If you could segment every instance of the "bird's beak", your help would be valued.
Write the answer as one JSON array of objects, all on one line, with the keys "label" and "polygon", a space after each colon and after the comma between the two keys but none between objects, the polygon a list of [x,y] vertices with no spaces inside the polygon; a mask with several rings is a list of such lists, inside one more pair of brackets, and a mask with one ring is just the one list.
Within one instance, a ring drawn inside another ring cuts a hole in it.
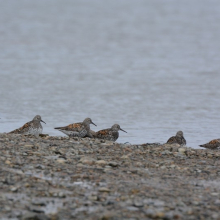
[{"label": "bird's beak", "polygon": [[92,122],[91,123],[96,126],[98,126]]},{"label": "bird's beak", "polygon": [[126,133],[128,133],[126,131],[120,128],[120,130],[121,130]]},{"label": "bird's beak", "polygon": [[42,119],[41,122],[45,123],[46,124]]}]

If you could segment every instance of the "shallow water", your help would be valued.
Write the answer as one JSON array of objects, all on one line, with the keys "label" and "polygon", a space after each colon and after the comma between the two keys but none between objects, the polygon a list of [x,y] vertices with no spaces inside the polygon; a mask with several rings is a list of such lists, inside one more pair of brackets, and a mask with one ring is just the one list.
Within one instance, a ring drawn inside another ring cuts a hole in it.
[{"label": "shallow water", "polygon": [[64,1],[59,0],[33,1],[24,0],[18,1],[1,1],[0,16],[0,90],[1,94],[0,117],[0,132],[7,132],[18,127],[31,120],[36,114],[40,114],[47,125],[43,124],[45,133],[52,135],[64,135],[52,128],[66,125],[70,123],[82,121],[86,117],[91,117],[98,127],[91,126],[95,131],[109,127],[115,123],[119,123],[128,134],[120,132],[119,142],[141,143],[164,142],[179,130],[183,130],[188,146],[195,147],[214,138],[219,138],[219,127],[220,93],[219,89],[220,79],[220,31],[219,27],[220,19],[220,1],[191,0],[181,1],[170,0],[166,1],[156,0],[124,0],[116,1],[88,0]]}]

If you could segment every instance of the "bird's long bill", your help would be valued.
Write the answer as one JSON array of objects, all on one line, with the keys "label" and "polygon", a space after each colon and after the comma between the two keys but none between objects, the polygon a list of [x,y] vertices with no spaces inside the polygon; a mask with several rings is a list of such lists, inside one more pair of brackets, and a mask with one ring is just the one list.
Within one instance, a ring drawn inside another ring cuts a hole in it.
[{"label": "bird's long bill", "polygon": [[41,122],[45,123],[46,124],[42,119]]},{"label": "bird's long bill", "polygon": [[126,131],[120,128],[120,130],[121,130],[126,133],[128,133]]},{"label": "bird's long bill", "polygon": [[96,126],[98,126],[92,122],[91,123]]}]

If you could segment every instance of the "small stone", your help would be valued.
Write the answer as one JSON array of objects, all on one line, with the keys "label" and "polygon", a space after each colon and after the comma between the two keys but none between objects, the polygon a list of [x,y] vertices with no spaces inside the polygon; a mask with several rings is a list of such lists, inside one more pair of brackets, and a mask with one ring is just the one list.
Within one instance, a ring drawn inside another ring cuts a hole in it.
[{"label": "small stone", "polygon": [[18,188],[16,187],[12,187],[11,190],[13,192],[17,192]]},{"label": "small stone", "polygon": [[177,153],[176,151],[174,154],[175,157],[178,157],[182,159],[185,159],[187,157],[185,155],[179,152]]},{"label": "small stone", "polygon": [[110,192],[111,190],[105,187],[101,187],[100,189],[99,187],[99,192]]},{"label": "small stone", "polygon": [[184,154],[186,153],[186,148],[179,148],[178,151],[179,153]]},{"label": "small stone", "polygon": [[108,163],[104,160],[99,160],[95,162],[97,165],[106,165]]},{"label": "small stone", "polygon": [[215,202],[216,205],[220,206],[220,200],[218,198]]},{"label": "small stone", "polygon": [[214,192],[210,194],[213,196],[218,196],[220,194],[218,192]]},{"label": "small stone", "polygon": [[163,218],[165,215],[165,213],[161,212],[157,212],[155,215],[156,218]]},{"label": "small stone", "polygon": [[33,212],[28,212],[24,214],[21,219],[24,220],[49,220],[50,218],[46,216],[46,215],[42,213],[40,214]]},{"label": "small stone", "polygon": [[129,156],[128,155],[124,155],[120,158],[123,159],[129,159]]},{"label": "small stone", "polygon": [[125,208],[129,211],[139,211],[139,208],[131,206],[129,206]]},{"label": "small stone", "polygon": [[33,199],[31,203],[34,205],[42,206],[46,206],[46,201],[35,199]]},{"label": "small stone", "polygon": [[85,167],[87,166],[80,163],[79,163],[75,166],[80,167]]},{"label": "small stone", "polygon": [[197,201],[193,201],[192,204],[198,206],[199,204],[199,202]]},{"label": "small stone", "polygon": [[63,192],[59,192],[58,195],[58,197],[63,198],[67,197],[66,196]]},{"label": "small stone", "polygon": [[10,165],[12,163],[8,160],[6,160],[5,163],[6,164]]},{"label": "small stone", "polygon": [[43,169],[42,170],[46,168],[44,167],[46,166],[39,164],[35,166],[35,168],[39,169]]},{"label": "small stone", "polygon": [[170,151],[166,150],[162,152],[161,151],[161,155],[168,155],[172,154]]},{"label": "small stone", "polygon": [[39,134],[40,137],[48,137],[50,135],[46,134]]},{"label": "small stone", "polygon": [[5,161],[7,159],[5,157],[1,156],[0,155],[0,160]]},{"label": "small stone", "polygon": [[144,211],[145,213],[148,217],[152,217],[155,216],[155,211],[152,209],[148,209]]},{"label": "small stone", "polygon": [[92,195],[88,197],[89,200],[96,201],[98,200],[98,197],[94,195],[95,196]]},{"label": "small stone", "polygon": [[159,207],[163,207],[165,204],[163,201],[157,200],[153,202],[154,206]]},{"label": "small stone", "polygon": [[143,165],[143,163],[139,162],[137,162],[134,164],[138,167],[142,167]]},{"label": "small stone", "polygon": [[4,209],[7,211],[11,211],[11,208],[9,206],[5,206]]},{"label": "small stone", "polygon": [[58,163],[65,163],[67,161],[65,159],[61,158],[60,158],[56,160]]},{"label": "small stone", "polygon": [[134,206],[137,207],[142,207],[144,205],[142,200],[140,199],[135,199],[134,202]]},{"label": "small stone", "polygon": [[33,220],[38,219],[37,216],[37,214],[33,212],[28,212],[26,213],[22,216],[22,220]]},{"label": "small stone", "polygon": [[212,154],[208,154],[207,157],[209,158],[213,158],[213,155]]},{"label": "small stone", "polygon": [[80,161],[81,163],[90,165],[94,164],[95,160],[92,158],[90,158],[84,157],[80,159]]},{"label": "small stone", "polygon": [[110,161],[112,162],[107,163],[111,166],[114,167],[118,167],[120,165],[116,162]]},{"label": "small stone", "polygon": [[34,147],[34,145],[27,145],[29,144],[23,146],[29,148]]}]

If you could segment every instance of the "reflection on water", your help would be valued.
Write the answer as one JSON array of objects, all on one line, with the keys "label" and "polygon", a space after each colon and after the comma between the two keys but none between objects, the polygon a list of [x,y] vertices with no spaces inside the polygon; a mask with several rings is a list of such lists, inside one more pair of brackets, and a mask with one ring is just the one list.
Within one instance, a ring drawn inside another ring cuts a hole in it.
[{"label": "reflection on water", "polygon": [[195,147],[214,138],[219,138],[219,128],[220,92],[218,88],[220,83],[220,42],[220,31],[219,27],[220,19],[220,2],[216,0],[175,1],[171,0],[164,2],[157,0],[152,1],[140,0],[122,0],[118,1],[84,0],[71,1],[51,0],[41,1],[1,1],[0,16],[0,86],[1,98],[0,113],[1,121],[0,132],[6,132],[22,125],[33,118],[36,114],[40,114],[47,124],[43,125],[45,133],[52,135],[64,135],[52,127],[67,125],[67,124],[80,121],[89,116],[99,127],[90,127],[95,130],[111,127],[114,123],[118,123],[128,134],[121,132],[118,142],[142,143],[151,142],[164,142],[179,130],[183,130],[189,146]]}]

